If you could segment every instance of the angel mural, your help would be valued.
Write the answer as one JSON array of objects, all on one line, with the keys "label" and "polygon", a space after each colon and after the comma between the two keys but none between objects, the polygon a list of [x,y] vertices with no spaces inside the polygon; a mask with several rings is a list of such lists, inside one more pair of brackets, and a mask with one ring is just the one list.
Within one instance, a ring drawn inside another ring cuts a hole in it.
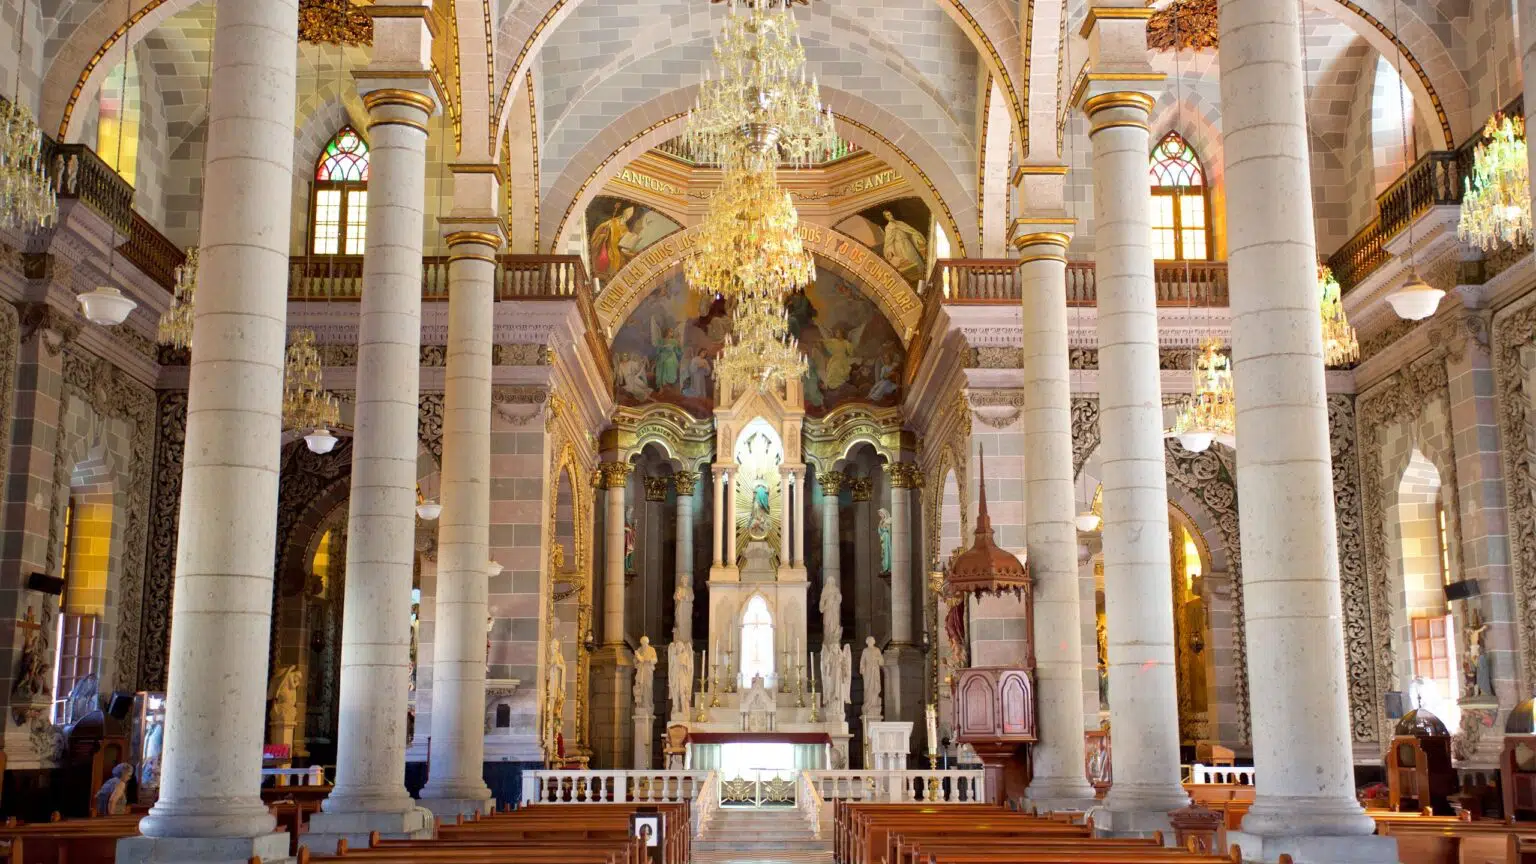
[{"label": "angel mural", "polygon": [[883,406],[898,405],[901,395],[901,370],[905,364],[905,353],[894,329],[879,309],[856,284],[822,268],[813,282],[789,298],[787,309],[791,333],[798,338],[810,364],[802,383],[808,415],[820,417],[845,402],[863,402]]},{"label": "angel mural", "polygon": [[653,403],[670,403],[701,419],[711,416],[713,409],[713,362],[730,331],[723,303],[701,301],[688,289],[680,272],[666,278],[656,292],[641,302],[615,336],[613,344],[615,394],[622,405],[638,407]]},{"label": "angel mural", "polygon": [[680,373],[682,369],[683,347],[680,326],[665,328],[657,318],[651,320],[651,338],[654,351],[654,377],[656,390],[662,390],[670,386],[680,390]]}]

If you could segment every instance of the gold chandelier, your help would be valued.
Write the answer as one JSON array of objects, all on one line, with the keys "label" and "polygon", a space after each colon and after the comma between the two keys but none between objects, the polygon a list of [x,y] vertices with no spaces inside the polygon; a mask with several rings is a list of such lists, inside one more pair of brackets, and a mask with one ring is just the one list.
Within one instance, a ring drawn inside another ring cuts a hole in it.
[{"label": "gold chandelier", "polygon": [[1498,113],[1490,118],[1483,131],[1483,141],[1476,147],[1471,175],[1464,180],[1464,194],[1458,227],[1458,237],[1488,252],[1502,245],[1518,245],[1530,243],[1532,235],[1532,217],[1524,123],[1522,118]]},{"label": "gold chandelier", "polygon": [[726,381],[756,381],[761,391],[781,385],[789,379],[803,377],[808,369],[807,359],[799,348],[797,339],[789,333],[787,313],[780,295],[769,293],[748,293],[736,298],[732,311],[732,330],[715,363],[715,372]]},{"label": "gold chandelier", "polygon": [[803,166],[825,159],[838,143],[830,108],[821,104],[816,79],[807,82],[804,69],[805,54],[799,40],[790,0],[761,0],[740,3],[730,0],[722,32],[712,50],[719,77],[706,72],[695,107],[689,113],[684,136],[691,151],[702,161],[728,165],[744,160],[759,165],[780,161]]},{"label": "gold chandelier", "polygon": [[1236,432],[1234,388],[1230,358],[1222,353],[1223,341],[1216,337],[1209,337],[1202,341],[1193,369],[1194,383],[1193,394],[1178,412],[1172,431],[1186,450],[1198,453],[1208,449],[1213,442],[1219,440],[1230,445],[1234,444]]},{"label": "gold chandelier", "polygon": [[158,344],[186,350],[191,344],[193,325],[195,291],[199,262],[198,248],[194,246],[187,249],[184,263],[176,268],[172,302],[170,306],[160,317],[158,325]]},{"label": "gold chandelier", "polygon": [[1319,267],[1320,310],[1325,366],[1334,368],[1346,366],[1359,359],[1359,343],[1354,329],[1348,322],[1342,302],[1341,286],[1331,272],[1330,268],[1325,265]]},{"label": "gold chandelier", "polygon": [[56,193],[47,172],[42,152],[42,133],[30,110],[17,100],[0,100],[0,211],[4,214],[0,219],[9,229],[27,231],[46,227],[56,218],[58,209]]},{"label": "gold chandelier", "polygon": [[808,283],[814,275],[814,258],[804,247],[798,232],[798,215],[790,194],[778,187],[775,168],[770,164],[754,171],[739,164],[726,168],[722,185],[712,198],[693,253],[683,264],[688,283],[698,292],[733,299],[752,292],[782,296]]},{"label": "gold chandelier", "polygon": [[306,432],[305,441],[310,450],[318,454],[328,453],[335,445],[336,439],[328,428],[339,424],[339,400],[324,389],[322,364],[315,342],[315,332],[306,328],[293,329],[285,360],[282,414],[285,428]]}]

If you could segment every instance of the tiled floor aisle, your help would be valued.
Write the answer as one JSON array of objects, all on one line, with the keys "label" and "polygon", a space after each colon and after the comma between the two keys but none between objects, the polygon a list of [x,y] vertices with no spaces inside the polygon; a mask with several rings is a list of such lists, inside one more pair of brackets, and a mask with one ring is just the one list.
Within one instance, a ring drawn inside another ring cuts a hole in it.
[{"label": "tiled floor aisle", "polygon": [[797,810],[720,810],[711,820],[702,837],[694,841],[692,864],[830,864],[833,856],[829,825],[822,830],[823,839],[817,839]]}]

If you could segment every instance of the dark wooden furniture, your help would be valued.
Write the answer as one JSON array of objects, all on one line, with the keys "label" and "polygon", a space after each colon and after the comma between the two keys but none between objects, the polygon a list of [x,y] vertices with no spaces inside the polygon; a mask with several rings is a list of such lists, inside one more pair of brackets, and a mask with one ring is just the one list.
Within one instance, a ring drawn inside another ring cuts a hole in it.
[{"label": "dark wooden furniture", "polygon": [[1435,815],[1452,815],[1450,796],[1458,790],[1459,782],[1451,757],[1451,737],[1443,723],[1423,708],[1408,711],[1398,723],[1387,754],[1387,766],[1390,806],[1393,811],[1431,813]]},{"label": "dark wooden furniture", "polygon": [[1014,667],[975,667],[959,670],[954,684],[955,726],[957,742],[971,746],[985,766],[986,794],[992,803],[1015,800],[1023,796],[1031,775],[1029,745],[1037,740],[1033,682],[1027,669]]}]

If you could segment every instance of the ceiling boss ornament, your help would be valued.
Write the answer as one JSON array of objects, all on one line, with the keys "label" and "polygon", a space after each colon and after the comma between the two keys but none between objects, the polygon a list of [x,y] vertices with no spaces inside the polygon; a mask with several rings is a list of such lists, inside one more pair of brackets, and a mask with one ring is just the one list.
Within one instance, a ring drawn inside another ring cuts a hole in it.
[{"label": "ceiling boss ornament", "polygon": [[314,44],[328,44],[350,46],[362,46],[371,45],[373,41],[373,21],[362,7],[370,4],[351,0],[300,0],[299,35],[301,41]]},{"label": "ceiling boss ornament", "polygon": [[1218,47],[1218,24],[1216,0],[1176,0],[1157,10],[1147,21],[1147,44],[1149,49],[1163,51],[1214,49]]}]

